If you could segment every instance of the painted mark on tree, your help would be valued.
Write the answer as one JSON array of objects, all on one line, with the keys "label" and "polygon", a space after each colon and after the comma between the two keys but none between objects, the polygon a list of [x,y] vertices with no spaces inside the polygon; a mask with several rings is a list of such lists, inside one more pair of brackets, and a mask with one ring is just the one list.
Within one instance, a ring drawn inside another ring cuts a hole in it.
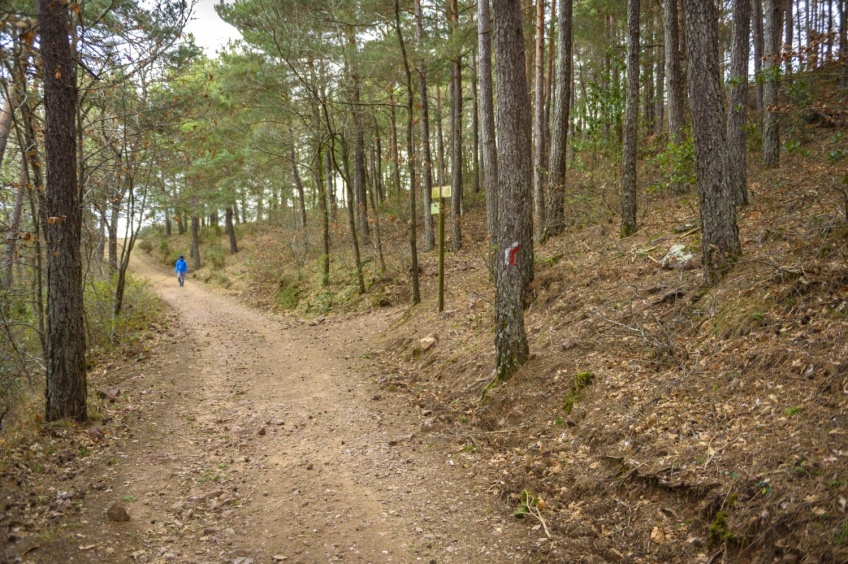
[{"label": "painted mark on tree", "polygon": [[519,243],[515,241],[510,247],[505,250],[505,266],[515,266],[516,262],[516,256],[520,248]]}]

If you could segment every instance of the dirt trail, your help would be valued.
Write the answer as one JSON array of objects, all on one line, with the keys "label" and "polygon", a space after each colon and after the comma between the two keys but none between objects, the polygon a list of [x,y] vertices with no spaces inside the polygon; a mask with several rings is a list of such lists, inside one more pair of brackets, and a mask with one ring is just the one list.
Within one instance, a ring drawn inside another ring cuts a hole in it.
[{"label": "dirt trail", "polygon": [[[395,395],[382,392],[363,370],[363,356],[382,332],[391,331],[392,311],[311,325],[257,311],[207,289],[190,278],[183,289],[159,267],[140,255],[132,265],[179,315],[181,332],[130,379],[142,390],[137,422],[120,448],[105,488],[86,501],[89,527],[82,527],[84,542],[94,542],[97,561],[152,561],[253,563],[278,561],[313,562],[344,560],[375,562],[490,562],[526,559],[529,526],[514,524],[484,478],[452,443],[421,431],[425,416]],[[133,520],[127,523],[105,522],[102,512],[109,502],[124,499]],[[98,539],[92,524],[108,537]],[[135,539],[122,544],[119,537]]]}]

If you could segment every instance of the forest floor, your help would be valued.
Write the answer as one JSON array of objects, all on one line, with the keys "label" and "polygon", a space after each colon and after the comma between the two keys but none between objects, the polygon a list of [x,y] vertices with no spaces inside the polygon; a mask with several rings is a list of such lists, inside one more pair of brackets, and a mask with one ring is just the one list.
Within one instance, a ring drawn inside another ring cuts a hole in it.
[{"label": "forest floor", "polygon": [[[101,422],[88,427],[62,426],[51,428],[30,450],[51,453],[42,460],[51,467],[35,474],[21,470],[16,493],[4,492],[9,530],[0,561],[54,562],[318,562],[341,560],[371,562],[497,562],[523,559],[527,539],[479,474],[436,435],[423,431],[430,412],[409,409],[398,397],[381,393],[364,353],[398,314],[394,310],[309,322],[255,310],[189,279],[181,289],[174,278],[142,254],[133,259],[135,272],[150,280],[171,311],[168,327],[161,327],[136,361],[96,368],[89,378],[105,398]],[[131,520],[111,521],[105,513],[115,503],[125,508]]]}]

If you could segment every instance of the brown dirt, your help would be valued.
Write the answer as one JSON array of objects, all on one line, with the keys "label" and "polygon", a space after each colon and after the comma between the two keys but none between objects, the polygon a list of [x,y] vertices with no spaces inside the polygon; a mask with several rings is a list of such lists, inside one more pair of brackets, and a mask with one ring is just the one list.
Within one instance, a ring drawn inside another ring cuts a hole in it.
[{"label": "brown dirt", "polygon": [[[0,559],[28,562],[270,562],[275,561],[308,562],[347,560],[370,562],[488,562],[526,559],[529,542],[484,478],[456,446],[428,431],[429,413],[381,391],[364,354],[397,314],[394,310],[307,323],[250,309],[189,280],[184,288],[141,255],[133,268],[148,279],[174,313],[167,328],[161,328],[150,354],[140,356],[137,363],[93,370],[89,384],[105,390],[119,388],[118,399],[103,404],[104,420],[94,427],[53,427],[33,449],[44,449],[44,467],[39,475],[19,469],[17,483],[10,471],[3,482],[8,539]],[[114,502],[125,506],[132,520],[111,522],[104,513]]]}]

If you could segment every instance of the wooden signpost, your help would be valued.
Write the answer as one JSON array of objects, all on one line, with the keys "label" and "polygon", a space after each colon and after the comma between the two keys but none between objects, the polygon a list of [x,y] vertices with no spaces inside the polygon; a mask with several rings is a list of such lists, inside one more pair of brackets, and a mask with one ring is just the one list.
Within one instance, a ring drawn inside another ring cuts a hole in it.
[{"label": "wooden signpost", "polygon": [[435,214],[439,215],[439,256],[438,279],[438,312],[443,312],[444,308],[444,259],[445,237],[445,223],[443,209],[444,198],[451,198],[451,185],[433,187],[431,195],[431,214]]}]

